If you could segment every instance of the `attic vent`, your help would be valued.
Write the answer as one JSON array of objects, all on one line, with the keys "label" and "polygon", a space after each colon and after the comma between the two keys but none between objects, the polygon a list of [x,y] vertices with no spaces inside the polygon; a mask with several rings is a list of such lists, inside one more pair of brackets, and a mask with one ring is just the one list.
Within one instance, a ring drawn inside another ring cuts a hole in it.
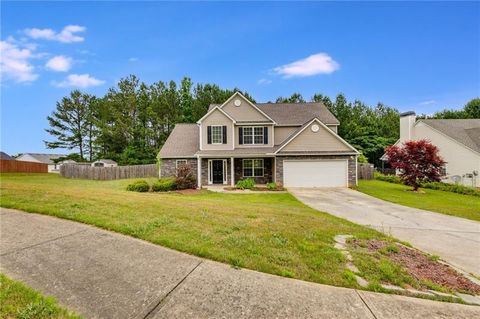
[{"label": "attic vent", "polygon": [[311,126],[311,130],[314,132],[318,132],[319,130],[319,126],[316,124],[315,124]]},{"label": "attic vent", "polygon": [[238,107],[241,105],[241,101],[238,99],[237,98],[234,102],[234,104],[237,108]]}]

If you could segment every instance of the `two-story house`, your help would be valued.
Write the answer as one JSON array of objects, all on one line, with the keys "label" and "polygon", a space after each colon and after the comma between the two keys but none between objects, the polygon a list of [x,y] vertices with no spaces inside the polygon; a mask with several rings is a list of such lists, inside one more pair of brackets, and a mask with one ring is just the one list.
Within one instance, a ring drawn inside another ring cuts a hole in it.
[{"label": "two-story house", "polygon": [[234,185],[239,179],[252,178],[259,184],[273,182],[289,187],[349,187],[357,184],[357,159],[358,151],[341,138],[337,133],[339,122],[329,110],[321,103],[253,103],[237,92],[221,105],[211,105],[207,113],[195,124],[177,124],[160,151],[161,163],[160,177],[175,176],[177,168],[181,165],[188,165],[197,173],[198,187],[215,184]]}]

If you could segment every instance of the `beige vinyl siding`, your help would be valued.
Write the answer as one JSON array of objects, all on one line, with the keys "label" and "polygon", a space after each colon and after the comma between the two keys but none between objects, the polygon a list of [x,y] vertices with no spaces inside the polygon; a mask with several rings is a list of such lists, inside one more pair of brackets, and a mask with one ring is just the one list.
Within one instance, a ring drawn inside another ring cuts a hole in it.
[{"label": "beige vinyl siding", "polygon": [[[220,111],[218,109],[214,111],[208,116],[204,119],[201,124],[201,132],[202,136],[201,143],[202,143],[201,148],[203,150],[231,150],[233,147],[233,141],[234,137],[232,132],[233,124],[232,120],[230,119]],[[210,126],[215,126],[213,125],[227,126],[227,144],[208,144],[207,133],[207,127]]]},{"label": "beige vinyl siding", "polygon": [[337,128],[339,127],[336,125],[325,125],[334,132],[338,134]]},{"label": "beige vinyl siding", "polygon": [[[447,169],[447,176],[457,175],[461,176],[467,173],[471,173],[475,170],[480,171],[480,154],[476,153],[472,150],[470,150],[464,146],[439,132],[422,122],[418,122],[414,127],[412,136],[414,140],[426,139],[439,148],[439,152],[441,156],[447,163],[446,167]],[[476,186],[480,188],[480,177],[477,177]],[[471,186],[471,179],[465,180],[465,184]]]},{"label": "beige vinyl siding", "polygon": [[289,137],[297,130],[301,127],[299,126],[287,126],[281,127],[277,126],[273,129],[275,130],[274,135],[275,133],[275,145],[279,145],[283,142]]},{"label": "beige vinyl siding", "polygon": [[[231,99],[228,103],[222,107],[223,112],[224,111],[237,121],[252,121],[254,122],[259,121],[272,122],[270,120],[255,108],[246,100],[240,96],[236,95],[233,99]],[[241,105],[237,107],[234,105],[234,101],[238,99],[241,101]]]},{"label": "beige vinyl siding", "polygon": [[273,147],[273,140],[274,138],[272,134],[273,132],[273,126],[271,125],[244,125],[247,127],[258,126],[263,127],[267,126],[268,128],[268,144],[253,144],[241,145],[239,144],[238,129],[241,126],[236,125],[235,128],[235,140],[234,142],[235,148],[242,148],[263,147]]},{"label": "beige vinyl siding", "polygon": [[[327,131],[324,127],[319,124],[314,122],[307,127],[298,135],[285,146],[281,151],[353,151],[335,136],[331,133]],[[318,132],[312,132],[311,127],[318,124],[319,128]]]}]

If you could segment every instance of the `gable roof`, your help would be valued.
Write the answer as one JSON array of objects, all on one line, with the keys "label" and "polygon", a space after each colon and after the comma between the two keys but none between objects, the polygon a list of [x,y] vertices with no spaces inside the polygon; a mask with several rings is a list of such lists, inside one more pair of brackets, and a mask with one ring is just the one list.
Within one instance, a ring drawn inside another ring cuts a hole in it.
[{"label": "gable roof", "polygon": [[267,114],[259,108],[258,107],[258,106],[253,103],[239,92],[237,91],[231,96],[222,104],[221,103],[220,108],[222,108],[230,102],[234,98],[238,96],[242,98],[244,100],[257,111],[269,120],[274,123],[275,123],[275,120],[273,119]]},{"label": "gable roof", "polygon": [[327,132],[331,134],[351,150],[353,154],[359,154],[359,152],[352,146],[329,128],[317,118],[314,118],[304,123],[300,128],[295,131],[280,145],[279,146],[275,153],[276,154],[277,154],[282,151],[282,149],[295,139],[298,136],[308,127],[313,123],[316,122],[322,126]]},{"label": "gable roof", "polygon": [[469,148],[474,151],[480,153],[480,119],[425,119],[418,122],[422,122],[436,130],[451,138]]},{"label": "gable roof", "polygon": [[32,157],[38,161],[42,163],[49,164],[54,164],[53,159],[55,159],[67,156],[64,154],[51,154],[33,153],[24,153],[18,157],[20,158],[25,155],[28,155]]},{"label": "gable roof", "polygon": [[190,124],[180,123],[176,124],[160,151],[160,157],[164,158],[173,157],[194,157],[196,152],[199,150],[199,128],[197,124]]},{"label": "gable roof", "polygon": [[0,159],[5,160],[14,160],[14,158],[13,158],[4,152],[0,152]]},{"label": "gable roof", "polygon": [[236,120],[234,119],[227,113],[223,110],[221,109],[219,105],[215,105],[214,107],[210,108],[209,109],[205,115],[200,119],[196,122],[199,123],[201,123],[204,119],[211,115],[216,110],[220,111],[221,113],[231,120],[232,120],[233,123],[236,123]]},{"label": "gable roof", "polygon": [[[277,125],[292,126],[299,126],[316,117],[325,124],[337,125],[341,124],[322,102],[309,102],[307,103],[256,103],[257,108],[261,110],[276,122]],[[218,104],[212,104],[208,107],[210,111],[217,106],[221,106]]]}]

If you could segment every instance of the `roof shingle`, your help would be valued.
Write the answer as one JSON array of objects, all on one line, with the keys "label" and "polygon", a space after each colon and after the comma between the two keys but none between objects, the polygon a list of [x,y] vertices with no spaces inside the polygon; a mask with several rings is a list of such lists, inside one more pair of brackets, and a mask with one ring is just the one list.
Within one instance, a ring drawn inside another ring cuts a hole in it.
[{"label": "roof shingle", "polygon": [[453,139],[462,144],[475,151],[480,153],[480,119],[424,119],[426,120],[419,120]]},{"label": "roof shingle", "polygon": [[165,158],[170,157],[193,157],[199,149],[199,129],[197,124],[188,124],[180,123],[175,126],[167,140],[163,146],[160,151],[160,156]]}]

